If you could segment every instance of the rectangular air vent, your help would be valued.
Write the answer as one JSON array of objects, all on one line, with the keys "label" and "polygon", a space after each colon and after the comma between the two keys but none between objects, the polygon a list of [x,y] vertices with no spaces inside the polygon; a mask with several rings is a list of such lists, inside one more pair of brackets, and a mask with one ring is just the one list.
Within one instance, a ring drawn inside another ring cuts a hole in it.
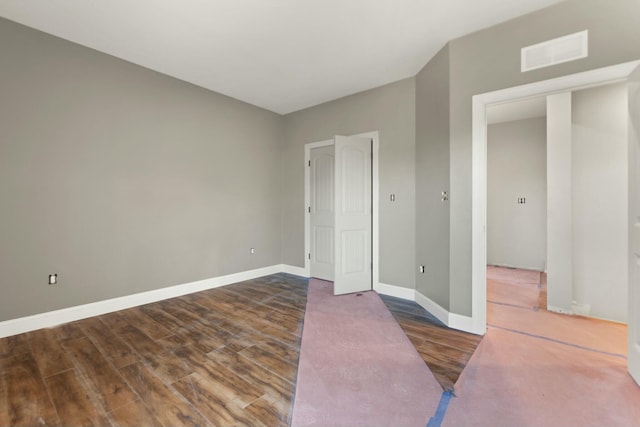
[{"label": "rectangular air vent", "polygon": [[524,72],[566,62],[588,57],[588,30],[579,32],[526,47],[521,49],[521,71]]}]

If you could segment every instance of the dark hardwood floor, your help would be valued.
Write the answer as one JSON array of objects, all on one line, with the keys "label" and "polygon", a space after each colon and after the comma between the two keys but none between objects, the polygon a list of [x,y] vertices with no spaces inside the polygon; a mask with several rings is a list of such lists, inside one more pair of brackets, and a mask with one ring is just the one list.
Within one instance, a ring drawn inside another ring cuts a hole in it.
[{"label": "dark hardwood floor", "polygon": [[298,356],[306,298],[307,280],[294,276],[279,274],[83,320],[56,327],[0,339],[0,425],[34,425],[156,426],[215,425],[288,426],[297,368]]},{"label": "dark hardwood floor", "polygon": [[416,303],[407,300],[381,295],[382,299],[387,307],[428,366],[445,391],[454,391],[454,385],[483,337],[455,330],[447,327]]},{"label": "dark hardwood floor", "polygon": [[[289,424],[294,392],[308,281],[296,276],[278,274],[74,322],[56,327],[0,339],[0,425],[121,426],[245,425],[285,426]],[[434,323],[420,307],[394,298],[384,297],[385,302],[445,389],[452,387],[480,337],[451,330]]]}]

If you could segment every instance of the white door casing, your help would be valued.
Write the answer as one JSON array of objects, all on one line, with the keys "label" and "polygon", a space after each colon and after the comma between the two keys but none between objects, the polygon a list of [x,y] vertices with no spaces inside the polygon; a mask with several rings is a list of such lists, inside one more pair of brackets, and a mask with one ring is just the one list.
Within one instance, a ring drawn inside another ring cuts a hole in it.
[{"label": "white door casing", "polygon": [[311,149],[309,164],[310,172],[310,203],[308,207],[310,226],[310,276],[332,282],[334,278],[334,155],[334,144]]},{"label": "white door casing", "polygon": [[628,325],[628,371],[637,383],[640,384],[640,66],[629,76],[628,87],[629,115],[629,198],[629,292]]},{"label": "white door casing", "polygon": [[[486,173],[487,164],[486,151],[486,107],[490,105],[585,88],[628,80],[631,74],[640,64],[640,60],[624,63],[551,79],[472,96],[472,258],[472,315],[469,323],[458,329],[478,334],[484,334],[486,330]],[[630,191],[638,185],[634,184],[629,186]],[[632,261],[637,264],[638,259]],[[629,200],[630,206],[633,201]]]},{"label": "white door casing", "polygon": [[334,138],[335,144],[335,258],[334,283],[334,294],[337,295],[368,290],[372,289],[372,142],[370,138],[337,136]]}]

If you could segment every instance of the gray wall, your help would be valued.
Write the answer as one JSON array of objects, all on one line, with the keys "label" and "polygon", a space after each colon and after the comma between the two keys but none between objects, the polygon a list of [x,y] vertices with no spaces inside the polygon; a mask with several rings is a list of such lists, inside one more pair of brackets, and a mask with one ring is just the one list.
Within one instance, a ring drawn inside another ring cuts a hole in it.
[{"label": "gray wall", "polygon": [[[450,311],[463,315],[471,315],[471,187],[471,100],[473,95],[629,61],[640,59],[640,26],[637,21],[640,14],[640,2],[636,0],[570,0],[559,4],[458,39],[450,41],[450,123],[451,127],[450,156],[451,223],[450,274]],[[520,73],[520,49],[525,46],[585,29],[589,29],[589,57],[583,59],[525,73]]]},{"label": "gray wall", "polygon": [[[351,134],[380,130],[380,281],[414,289],[416,281],[416,250],[428,273],[418,276],[418,290],[455,314],[471,315],[471,99],[473,95],[640,58],[640,3],[636,0],[571,0],[450,42],[417,76],[283,117],[0,19],[0,50],[3,56],[0,78],[0,198],[0,269],[2,273],[0,311],[1,320],[274,264],[304,265],[304,201],[303,144],[331,138],[335,134]],[[521,47],[588,28],[590,41],[588,58],[526,73],[519,73]],[[48,288],[45,277],[52,272],[60,273],[61,284]],[[448,183],[450,204],[439,205],[439,194]],[[247,255],[250,246],[258,248],[255,256]],[[396,203],[389,202],[389,193],[396,193]],[[430,112],[443,120],[435,124]]]},{"label": "gray wall", "polygon": [[[0,19],[0,192],[0,321],[27,315],[280,263],[280,183],[282,120],[280,116],[25,27]],[[47,286],[47,274],[59,273],[59,285]],[[249,256],[249,248],[256,247],[256,255]]]},{"label": "gray wall", "polygon": [[572,160],[573,268],[573,296],[578,314],[586,314],[594,317],[627,323],[628,280],[628,100],[626,83],[621,83],[577,91],[572,94]]},{"label": "gray wall", "polygon": [[547,96],[547,255],[547,310],[558,312],[571,313],[573,274],[573,264],[572,171],[572,126],[571,122],[572,106],[572,100],[571,91]]},{"label": "gray wall", "polygon": [[449,49],[447,44],[416,76],[416,259],[417,265],[425,265],[425,273],[416,273],[416,290],[446,309],[449,309],[449,202],[442,200],[442,191],[449,191]]},{"label": "gray wall", "polygon": [[[542,117],[489,125],[487,131],[487,264],[544,271],[546,262],[546,219],[547,213],[546,192],[546,118]],[[524,196],[526,203],[518,204],[517,199]]]},{"label": "gray wall", "polygon": [[[378,130],[380,139],[379,168],[380,202],[379,206],[380,282],[411,288],[415,287],[415,172],[414,165],[415,143],[415,79],[411,78],[286,115],[284,119],[285,131],[282,164],[282,263],[300,267],[304,267],[304,144],[329,139],[337,134],[350,135]],[[396,202],[390,202],[388,196],[392,193],[396,194]]]}]

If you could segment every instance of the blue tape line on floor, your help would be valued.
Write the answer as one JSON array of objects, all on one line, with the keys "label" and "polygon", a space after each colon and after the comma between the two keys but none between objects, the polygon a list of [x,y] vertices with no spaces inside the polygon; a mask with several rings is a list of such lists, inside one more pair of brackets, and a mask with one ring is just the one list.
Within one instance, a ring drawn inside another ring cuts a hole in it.
[{"label": "blue tape line on floor", "polygon": [[527,336],[560,344],[584,350],[603,354],[615,357],[622,358],[626,360],[628,358],[623,354],[619,354],[591,348],[576,344],[571,343],[548,337],[538,335],[526,332],[494,325],[488,323],[487,326],[493,328],[515,333]]},{"label": "blue tape line on floor", "polygon": [[452,391],[443,391],[438,407],[434,416],[428,421],[427,427],[440,427],[443,421],[450,400],[453,395]]},{"label": "blue tape line on floor", "polygon": [[490,303],[498,305],[513,307],[525,309],[529,310],[533,309],[534,311],[538,311],[538,307],[526,306],[508,303],[487,300],[487,303]]}]

